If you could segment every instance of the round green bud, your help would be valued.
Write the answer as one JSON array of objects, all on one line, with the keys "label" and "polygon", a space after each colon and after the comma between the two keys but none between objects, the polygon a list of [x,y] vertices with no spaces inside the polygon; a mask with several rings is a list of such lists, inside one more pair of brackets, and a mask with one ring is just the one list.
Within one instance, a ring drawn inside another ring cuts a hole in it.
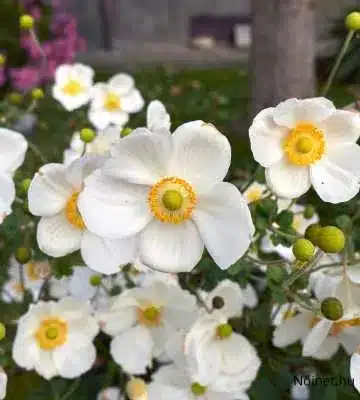
[{"label": "round green bud", "polygon": [[304,276],[300,276],[291,286],[291,289],[296,291],[298,290],[302,290],[308,287],[309,283],[309,277],[305,275],[302,275]]},{"label": "round green bud", "polygon": [[25,247],[21,247],[16,250],[15,255],[17,261],[22,264],[25,264],[29,262],[31,258],[32,254],[30,249]]},{"label": "round green bud", "polygon": [[348,30],[352,31],[356,31],[360,30],[360,12],[356,12],[356,11],[348,14],[345,20],[345,24]]},{"label": "round green bud", "polygon": [[42,89],[40,88],[37,88],[33,89],[31,93],[31,97],[35,100],[39,100],[44,98],[44,93]]},{"label": "round green bud", "polygon": [[34,19],[31,15],[27,14],[23,14],[25,15],[21,15],[20,18],[19,23],[21,28],[24,29],[32,29],[34,26]]},{"label": "round green bud", "polygon": [[198,397],[199,396],[203,396],[206,392],[206,387],[196,382],[191,384],[191,391],[194,395]]},{"label": "round green bud", "polygon": [[0,322],[0,340],[3,340],[5,338],[6,334],[6,328],[4,324]]},{"label": "round green bud", "polygon": [[337,253],[344,249],[345,243],[345,236],[342,230],[334,226],[327,226],[320,229],[317,238],[317,244],[320,249],[327,253]]},{"label": "round green bud", "polygon": [[307,205],[304,211],[304,218],[309,219],[310,219],[315,215],[316,211],[315,207],[311,205]]},{"label": "round green bud", "polygon": [[220,339],[225,339],[231,336],[233,332],[233,329],[231,325],[227,323],[226,323],[219,325],[217,328],[217,337]]},{"label": "round green bud", "polygon": [[340,300],[334,297],[328,297],[323,300],[321,304],[321,311],[325,318],[326,318],[330,320],[335,321],[339,319],[343,316],[344,310],[343,311],[343,306]]},{"label": "round green bud", "polygon": [[30,186],[32,180],[28,178],[25,179],[21,181],[20,186],[23,192],[26,193],[27,193]]},{"label": "round green bud", "polygon": [[6,56],[5,56],[2,54],[0,54],[0,66],[4,66],[6,62]]},{"label": "round green bud", "polygon": [[222,309],[225,304],[225,302],[223,298],[219,296],[215,296],[212,300],[212,305],[214,309]]},{"label": "round green bud", "polygon": [[90,143],[95,139],[96,135],[95,131],[90,128],[85,128],[80,131],[80,136],[81,140],[85,143]]},{"label": "round green bud", "polygon": [[100,286],[102,281],[102,276],[100,275],[95,275],[91,276],[89,281],[92,286]]},{"label": "round green bud", "polygon": [[20,93],[16,92],[11,92],[8,96],[9,101],[14,104],[17,105],[21,104],[23,99],[23,97]]},{"label": "round green bud", "polygon": [[312,242],[315,245],[317,245],[317,237],[319,232],[321,228],[321,225],[319,224],[312,224],[308,226],[305,232],[305,238]]},{"label": "round green bud", "polygon": [[297,239],[293,245],[292,251],[296,259],[303,262],[309,261],[314,255],[315,251],[315,248],[313,244],[309,240],[301,238],[302,239]]},{"label": "round green bud", "polygon": [[125,137],[132,133],[133,130],[129,127],[126,127],[122,129],[120,135],[121,137]]}]

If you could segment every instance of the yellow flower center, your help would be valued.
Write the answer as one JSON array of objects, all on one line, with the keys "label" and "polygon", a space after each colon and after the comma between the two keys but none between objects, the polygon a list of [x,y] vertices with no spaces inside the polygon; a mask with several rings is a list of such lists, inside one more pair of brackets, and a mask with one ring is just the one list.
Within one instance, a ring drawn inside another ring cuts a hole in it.
[{"label": "yellow flower center", "polygon": [[138,308],[137,312],[138,320],[139,323],[146,326],[151,327],[159,326],[161,324],[162,316],[162,310],[160,307],[156,307],[152,305],[147,306],[149,307],[143,308]]},{"label": "yellow flower center", "polygon": [[262,196],[262,190],[259,188],[251,188],[253,189],[249,189],[245,194],[246,198],[248,203],[251,203],[260,200]]},{"label": "yellow flower center", "polygon": [[71,225],[80,230],[84,230],[85,228],[85,224],[80,213],[79,213],[77,205],[78,199],[80,192],[74,192],[68,201],[65,208],[65,212],[66,218]]},{"label": "yellow flower center", "polygon": [[219,325],[216,330],[216,337],[221,340],[229,338],[232,334],[233,333],[233,329],[231,325],[227,323],[225,323],[220,325]]},{"label": "yellow flower center", "polygon": [[297,311],[295,310],[289,310],[285,311],[283,315],[283,319],[286,320],[290,319],[296,316],[297,315]]},{"label": "yellow flower center", "polygon": [[70,79],[66,85],[62,89],[65,94],[71,96],[76,96],[80,94],[83,90],[83,87],[80,82],[76,81],[77,80]]},{"label": "yellow flower center", "polygon": [[175,177],[168,177],[161,180],[150,189],[148,197],[148,201],[151,211],[156,218],[162,222],[177,224],[192,217],[192,212],[197,203],[197,197],[190,184],[188,184],[185,180]]},{"label": "yellow flower center", "polygon": [[298,124],[295,128],[291,129],[284,141],[283,148],[284,146],[284,151],[289,161],[294,164],[306,166],[312,164],[321,159],[325,151],[325,142],[324,133],[314,125],[310,123],[303,122]]},{"label": "yellow flower center", "polygon": [[106,95],[105,99],[104,104],[105,109],[110,112],[118,110],[121,106],[121,102],[119,96],[114,93],[110,92]]},{"label": "yellow flower center", "polygon": [[145,400],[148,398],[147,394],[148,392],[146,383],[141,379],[139,378],[133,378],[127,383],[126,388],[126,392],[130,400]]},{"label": "yellow flower center", "polygon": [[[332,325],[329,334],[329,336],[336,336],[338,335],[344,330],[351,327],[356,327],[360,326],[360,317],[359,317],[348,320],[343,320],[335,322],[334,321]],[[314,317],[310,322],[310,328],[313,328],[321,319],[317,317]]]},{"label": "yellow flower center", "polygon": [[202,386],[202,385],[196,382],[193,382],[191,386],[191,391],[195,396],[200,397],[198,396],[202,396],[206,393],[207,389],[206,386]]},{"label": "yellow flower center", "polygon": [[38,329],[35,334],[36,339],[40,348],[44,350],[52,350],[58,347],[63,345],[67,340],[67,332],[68,330],[66,322],[60,319],[56,318],[50,318],[42,321]]}]

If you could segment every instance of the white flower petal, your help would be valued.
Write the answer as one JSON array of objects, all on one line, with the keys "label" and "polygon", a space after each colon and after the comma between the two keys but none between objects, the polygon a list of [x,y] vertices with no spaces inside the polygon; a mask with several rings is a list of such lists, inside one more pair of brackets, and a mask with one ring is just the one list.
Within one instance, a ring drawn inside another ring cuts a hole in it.
[{"label": "white flower petal", "polygon": [[89,300],[94,297],[98,289],[94,286],[90,284],[90,278],[95,274],[90,268],[79,266],[75,266],[73,269],[73,273],[70,278],[68,288],[70,293],[73,297],[84,301]]},{"label": "white flower petal", "polygon": [[87,179],[85,188],[80,195],[78,201],[78,207],[88,229],[92,232],[100,236],[108,238],[117,238],[131,236],[141,231],[152,218],[147,201],[148,188],[144,186],[130,184],[106,177],[99,172],[92,175]]},{"label": "white flower petal", "polygon": [[351,281],[355,283],[360,284],[360,264],[353,264],[355,265],[350,265],[346,266],[346,271],[347,275]]},{"label": "white flower petal", "polygon": [[23,164],[25,156],[27,149],[27,142],[22,134],[16,132],[5,128],[0,128],[0,171],[5,172],[11,174],[18,168]]},{"label": "white flower petal", "polygon": [[339,342],[337,338],[331,337],[327,337],[324,341],[322,345],[319,349],[313,356],[313,358],[315,358],[319,360],[327,360],[331,358],[336,353],[339,348]]},{"label": "white flower petal", "polygon": [[91,106],[89,110],[88,115],[89,120],[97,129],[102,130],[104,129],[110,124],[111,120],[111,116],[109,112],[102,109],[98,109],[92,106]]},{"label": "white flower petal", "polygon": [[100,391],[97,396],[97,400],[123,400],[120,389],[117,387],[109,387]]},{"label": "white flower petal", "polygon": [[73,190],[70,183],[66,180],[66,168],[63,164],[47,164],[41,167],[32,181],[28,192],[29,210],[33,215],[42,216],[51,216],[64,209],[68,201],[72,194]]},{"label": "white flower petal", "polygon": [[172,176],[177,176],[185,180],[191,184],[197,193],[205,192],[211,189],[217,183],[223,180],[227,173],[230,165],[231,157],[231,149],[228,139],[217,130],[213,125],[205,123],[201,121],[193,121],[182,125],[175,130],[172,136],[173,147],[174,151],[170,172]]},{"label": "white flower petal", "polygon": [[11,213],[11,206],[13,202],[15,199],[15,185],[11,177],[4,174],[0,174],[0,224],[5,216]]},{"label": "white flower petal", "polygon": [[360,354],[356,353],[355,353],[351,356],[350,365],[350,374],[353,381],[354,386],[359,393],[360,393]]},{"label": "white flower petal", "polygon": [[51,217],[42,217],[38,224],[37,233],[37,240],[40,250],[46,254],[53,257],[62,257],[75,251],[80,249],[82,235],[82,231],[72,226],[67,220],[63,212]]},{"label": "white flower petal", "polygon": [[315,190],[321,199],[325,202],[335,203],[335,204],[348,201],[354,197],[358,192],[360,187],[359,184],[359,178],[336,164],[326,157],[324,157],[321,161],[311,166],[310,171],[310,176],[311,182]]},{"label": "white flower petal", "polygon": [[121,267],[122,266],[131,262],[135,259],[136,256],[138,240],[134,236],[121,239],[106,239],[86,231],[83,236],[81,244],[81,255],[86,264],[92,269],[103,274],[111,274],[118,273]]},{"label": "white flower petal", "polygon": [[335,146],[339,144],[349,143],[355,143],[360,135],[360,118],[358,114],[349,111],[341,110],[336,110],[330,117],[319,124],[319,128],[324,132],[327,143],[332,146]]},{"label": "white flower petal", "polygon": [[243,292],[238,283],[226,279],[220,282],[216,288],[209,293],[206,297],[206,303],[210,309],[213,307],[213,299],[216,297],[221,297],[225,303],[221,309],[221,313],[226,314],[230,316],[241,316],[243,310],[244,304],[244,297]]},{"label": "white flower petal", "polygon": [[120,334],[113,339],[111,343],[110,350],[111,354],[114,359],[127,373],[134,374],[144,374],[146,371],[146,367],[150,365],[152,360],[153,345],[154,344],[149,330],[142,325],[138,325]]},{"label": "white flower petal", "polygon": [[275,108],[273,117],[276,124],[282,126],[289,128],[293,128],[300,122],[320,123],[330,117],[336,111],[334,104],[326,98],[318,97],[319,98],[297,99],[294,98],[283,101]]},{"label": "white flower petal", "polygon": [[163,223],[157,220],[152,220],[141,233],[140,238],[140,255],[141,259],[144,263],[152,268],[165,272],[187,272],[192,270],[200,260],[202,256],[204,246],[198,231],[196,227],[192,221],[185,221],[180,224],[169,224]]},{"label": "white flower petal", "polygon": [[122,110],[128,113],[136,113],[140,111],[141,111],[144,106],[145,103],[143,98],[141,94],[137,89],[133,89],[127,93],[122,96],[120,101],[121,107]]},{"label": "white flower petal", "polygon": [[21,367],[27,370],[33,369],[35,365],[38,361],[40,357],[40,353],[38,345],[36,341],[32,338],[24,337],[24,335],[19,333],[22,328],[21,324],[18,329],[17,335],[13,344],[12,356],[16,364]]},{"label": "white flower petal", "polygon": [[84,180],[96,170],[101,167],[105,159],[98,155],[88,154],[75,161],[67,168],[66,173],[66,177],[67,181],[71,184],[73,188],[75,188],[80,191],[82,187]]},{"label": "white flower petal", "polygon": [[52,352],[46,351],[39,349],[39,357],[35,365],[35,372],[39,375],[43,377],[47,380],[49,380],[58,375],[58,373],[55,367],[53,359],[53,355]]},{"label": "white flower petal", "polygon": [[88,371],[92,366],[96,358],[96,351],[95,347],[92,343],[88,343],[85,336],[82,339],[82,335],[69,335],[67,341],[63,346],[56,348],[53,352],[53,358],[56,369],[61,377],[69,379],[73,379]]},{"label": "white flower petal", "polygon": [[147,124],[146,122],[147,127],[150,131],[157,132],[169,131],[171,126],[170,116],[167,111],[164,105],[158,100],[153,100],[155,101],[151,101],[147,108],[147,112],[146,116]]},{"label": "white flower petal", "polygon": [[330,148],[327,153],[328,159],[333,163],[355,176],[360,181],[360,146],[354,143],[350,143],[340,144],[339,144]]},{"label": "white flower petal", "polygon": [[252,285],[248,283],[243,290],[243,292],[245,304],[247,307],[252,308],[256,307],[258,304],[258,296],[256,291]]},{"label": "white flower petal", "polygon": [[296,342],[302,338],[308,333],[310,328],[309,325],[312,317],[312,313],[304,311],[294,317],[285,320],[274,330],[273,335],[273,342],[274,346],[282,348],[287,346]]},{"label": "white flower petal", "polygon": [[0,400],[4,400],[6,396],[7,390],[7,386],[8,378],[6,373],[1,369],[0,372]]},{"label": "white flower petal", "polygon": [[333,322],[326,319],[322,319],[315,325],[305,339],[303,345],[302,356],[307,357],[314,355],[321,347],[326,339]]},{"label": "white flower petal", "polygon": [[269,186],[276,195],[287,198],[296,198],[306,193],[310,188],[311,184],[310,179],[309,168],[307,167],[294,165],[288,162],[283,158],[280,162],[273,165],[265,170],[266,179]]},{"label": "white flower petal", "polygon": [[114,111],[109,114],[110,118],[110,122],[115,125],[122,128],[129,120],[129,116],[128,113],[122,110],[116,110],[118,111]]},{"label": "white flower petal", "polygon": [[225,269],[229,267],[242,256],[249,246],[254,232],[254,228],[248,206],[244,198],[235,186],[229,183],[221,182],[214,187],[211,192],[199,197],[197,206],[193,214],[193,218],[195,222],[206,247],[213,259],[218,264],[220,268]]},{"label": "white flower petal", "polygon": [[114,158],[107,161],[103,168],[104,174],[133,183],[149,185],[153,185],[168,175],[168,168],[169,158],[171,154],[171,142],[170,137],[159,135],[150,135],[146,133],[147,131],[141,128],[141,134],[136,130],[130,135],[122,139],[120,143],[114,147]]},{"label": "white flower petal", "polygon": [[249,130],[249,133],[251,148],[254,158],[258,163],[265,167],[269,167],[271,165],[280,161],[283,155],[283,150],[282,143],[285,136],[285,132],[283,129],[276,125],[273,119],[274,108],[268,108],[261,111],[255,118]]},{"label": "white flower petal", "polygon": [[129,92],[134,86],[134,79],[130,75],[123,73],[122,73],[114,75],[110,80],[109,79],[108,86],[111,91],[115,91],[118,95],[123,95]]}]

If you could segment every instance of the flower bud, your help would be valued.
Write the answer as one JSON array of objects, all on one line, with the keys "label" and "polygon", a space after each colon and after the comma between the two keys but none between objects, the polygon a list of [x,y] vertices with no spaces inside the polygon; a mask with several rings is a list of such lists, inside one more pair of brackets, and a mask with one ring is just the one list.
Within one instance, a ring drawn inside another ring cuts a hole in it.
[{"label": "flower bud", "polygon": [[321,311],[325,318],[329,319],[330,320],[335,321],[339,319],[343,316],[343,306],[339,299],[338,299],[334,297],[328,297],[323,300],[321,304]]},{"label": "flower bud", "polygon": [[339,253],[344,248],[345,244],[345,236],[343,232],[338,228],[334,226],[327,226],[320,229],[317,238],[317,244],[320,249],[327,253]]},{"label": "flower bud", "polygon": [[233,329],[231,325],[227,323],[225,323],[218,326],[216,331],[218,339],[225,339],[231,336],[233,332]]},{"label": "flower bud", "polygon": [[40,88],[37,88],[33,89],[31,93],[31,97],[35,100],[39,100],[44,98],[44,93],[42,89]]},{"label": "flower bud", "polygon": [[21,94],[17,92],[11,92],[8,96],[9,101],[13,104],[18,105],[22,103],[23,98],[22,94]]},{"label": "flower bud", "polygon": [[214,309],[221,309],[224,305],[225,303],[223,298],[219,296],[215,296],[212,300],[212,305]]},{"label": "flower bud", "polygon": [[304,262],[309,261],[313,256],[315,252],[315,248],[313,244],[309,240],[305,239],[297,239],[293,245],[293,249],[292,250],[294,255],[297,260]]},{"label": "flower bud", "polygon": [[310,205],[307,205],[304,211],[304,218],[309,219],[310,219],[314,216],[316,211],[314,206]]},{"label": "flower bud", "polygon": [[129,135],[133,131],[130,127],[126,127],[122,129],[120,135],[121,137],[125,137]]},{"label": "flower bud", "polygon": [[5,338],[6,334],[6,328],[4,324],[0,322],[0,340],[3,340]]},{"label": "flower bud", "polygon": [[128,396],[130,400],[147,400],[147,386],[145,382],[142,379],[138,378],[133,378],[127,383],[126,388],[126,393]]},{"label": "flower bud", "polygon": [[26,193],[27,193],[30,186],[32,180],[28,178],[25,179],[21,181],[20,186],[23,192]]},{"label": "flower bud", "polygon": [[102,277],[101,275],[93,275],[91,276],[89,281],[92,286],[99,286],[101,285]]},{"label": "flower bud", "polygon": [[6,56],[5,56],[2,54],[0,54],[0,66],[4,66],[6,62]]},{"label": "flower bud", "polygon": [[356,31],[360,30],[360,12],[352,12],[348,14],[345,20],[345,24],[348,30],[351,31]]},{"label": "flower bud", "polygon": [[21,247],[17,249],[15,255],[17,261],[22,264],[25,264],[29,262],[31,258],[32,254],[30,249],[25,247]]},{"label": "flower bud", "polygon": [[305,232],[305,238],[312,242],[315,245],[317,245],[317,237],[319,232],[321,228],[321,225],[319,224],[312,224],[308,226]]},{"label": "flower bud", "polygon": [[206,387],[196,382],[193,382],[191,386],[191,391],[194,395],[198,397],[203,396],[206,392]]},{"label": "flower bud", "polygon": [[96,135],[95,131],[90,128],[85,128],[80,131],[80,136],[81,140],[85,143],[90,143],[95,139]]},{"label": "flower bud", "polygon": [[23,29],[32,29],[34,26],[34,19],[31,15],[27,14],[25,14],[20,16],[20,21],[19,19],[20,27]]}]

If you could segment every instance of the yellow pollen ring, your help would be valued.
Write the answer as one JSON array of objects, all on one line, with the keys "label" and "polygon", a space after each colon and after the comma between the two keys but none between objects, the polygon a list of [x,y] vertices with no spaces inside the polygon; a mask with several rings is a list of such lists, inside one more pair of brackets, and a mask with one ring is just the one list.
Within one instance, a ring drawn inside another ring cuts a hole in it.
[{"label": "yellow pollen ring", "polygon": [[104,102],[104,106],[106,110],[110,112],[118,110],[121,108],[121,102],[119,97],[117,94],[110,92],[108,92],[105,98]]},{"label": "yellow pollen ring", "polygon": [[325,142],[324,133],[314,125],[310,123],[303,122],[298,124],[295,128],[291,129],[284,141],[283,145],[284,151],[290,163],[304,166],[312,164],[321,159],[325,152]]},{"label": "yellow pollen ring", "polygon": [[150,190],[148,196],[148,204],[153,215],[161,222],[168,223],[177,224],[191,218],[193,210],[197,203],[197,197],[191,185],[181,178],[173,177],[166,177],[153,186]]},{"label": "yellow pollen ring", "polygon": [[158,326],[161,324],[162,316],[162,310],[160,307],[156,307],[152,305],[150,305],[145,308],[138,308],[137,311],[137,318],[139,323],[148,327],[153,327]]},{"label": "yellow pollen ring", "polygon": [[84,230],[86,227],[81,215],[80,214],[78,210],[77,205],[78,199],[80,192],[74,192],[68,201],[65,208],[65,215],[68,222],[76,228],[80,230]]},{"label": "yellow pollen ring", "polygon": [[67,340],[67,336],[68,330],[66,322],[60,319],[56,318],[50,318],[42,321],[39,327],[34,336],[37,341],[40,348],[47,351],[55,349],[55,348],[63,345]]},{"label": "yellow pollen ring", "polygon": [[80,94],[83,90],[83,89],[82,85],[78,81],[71,79],[70,79],[67,84],[63,87],[62,91],[67,95],[72,96],[76,96]]}]

